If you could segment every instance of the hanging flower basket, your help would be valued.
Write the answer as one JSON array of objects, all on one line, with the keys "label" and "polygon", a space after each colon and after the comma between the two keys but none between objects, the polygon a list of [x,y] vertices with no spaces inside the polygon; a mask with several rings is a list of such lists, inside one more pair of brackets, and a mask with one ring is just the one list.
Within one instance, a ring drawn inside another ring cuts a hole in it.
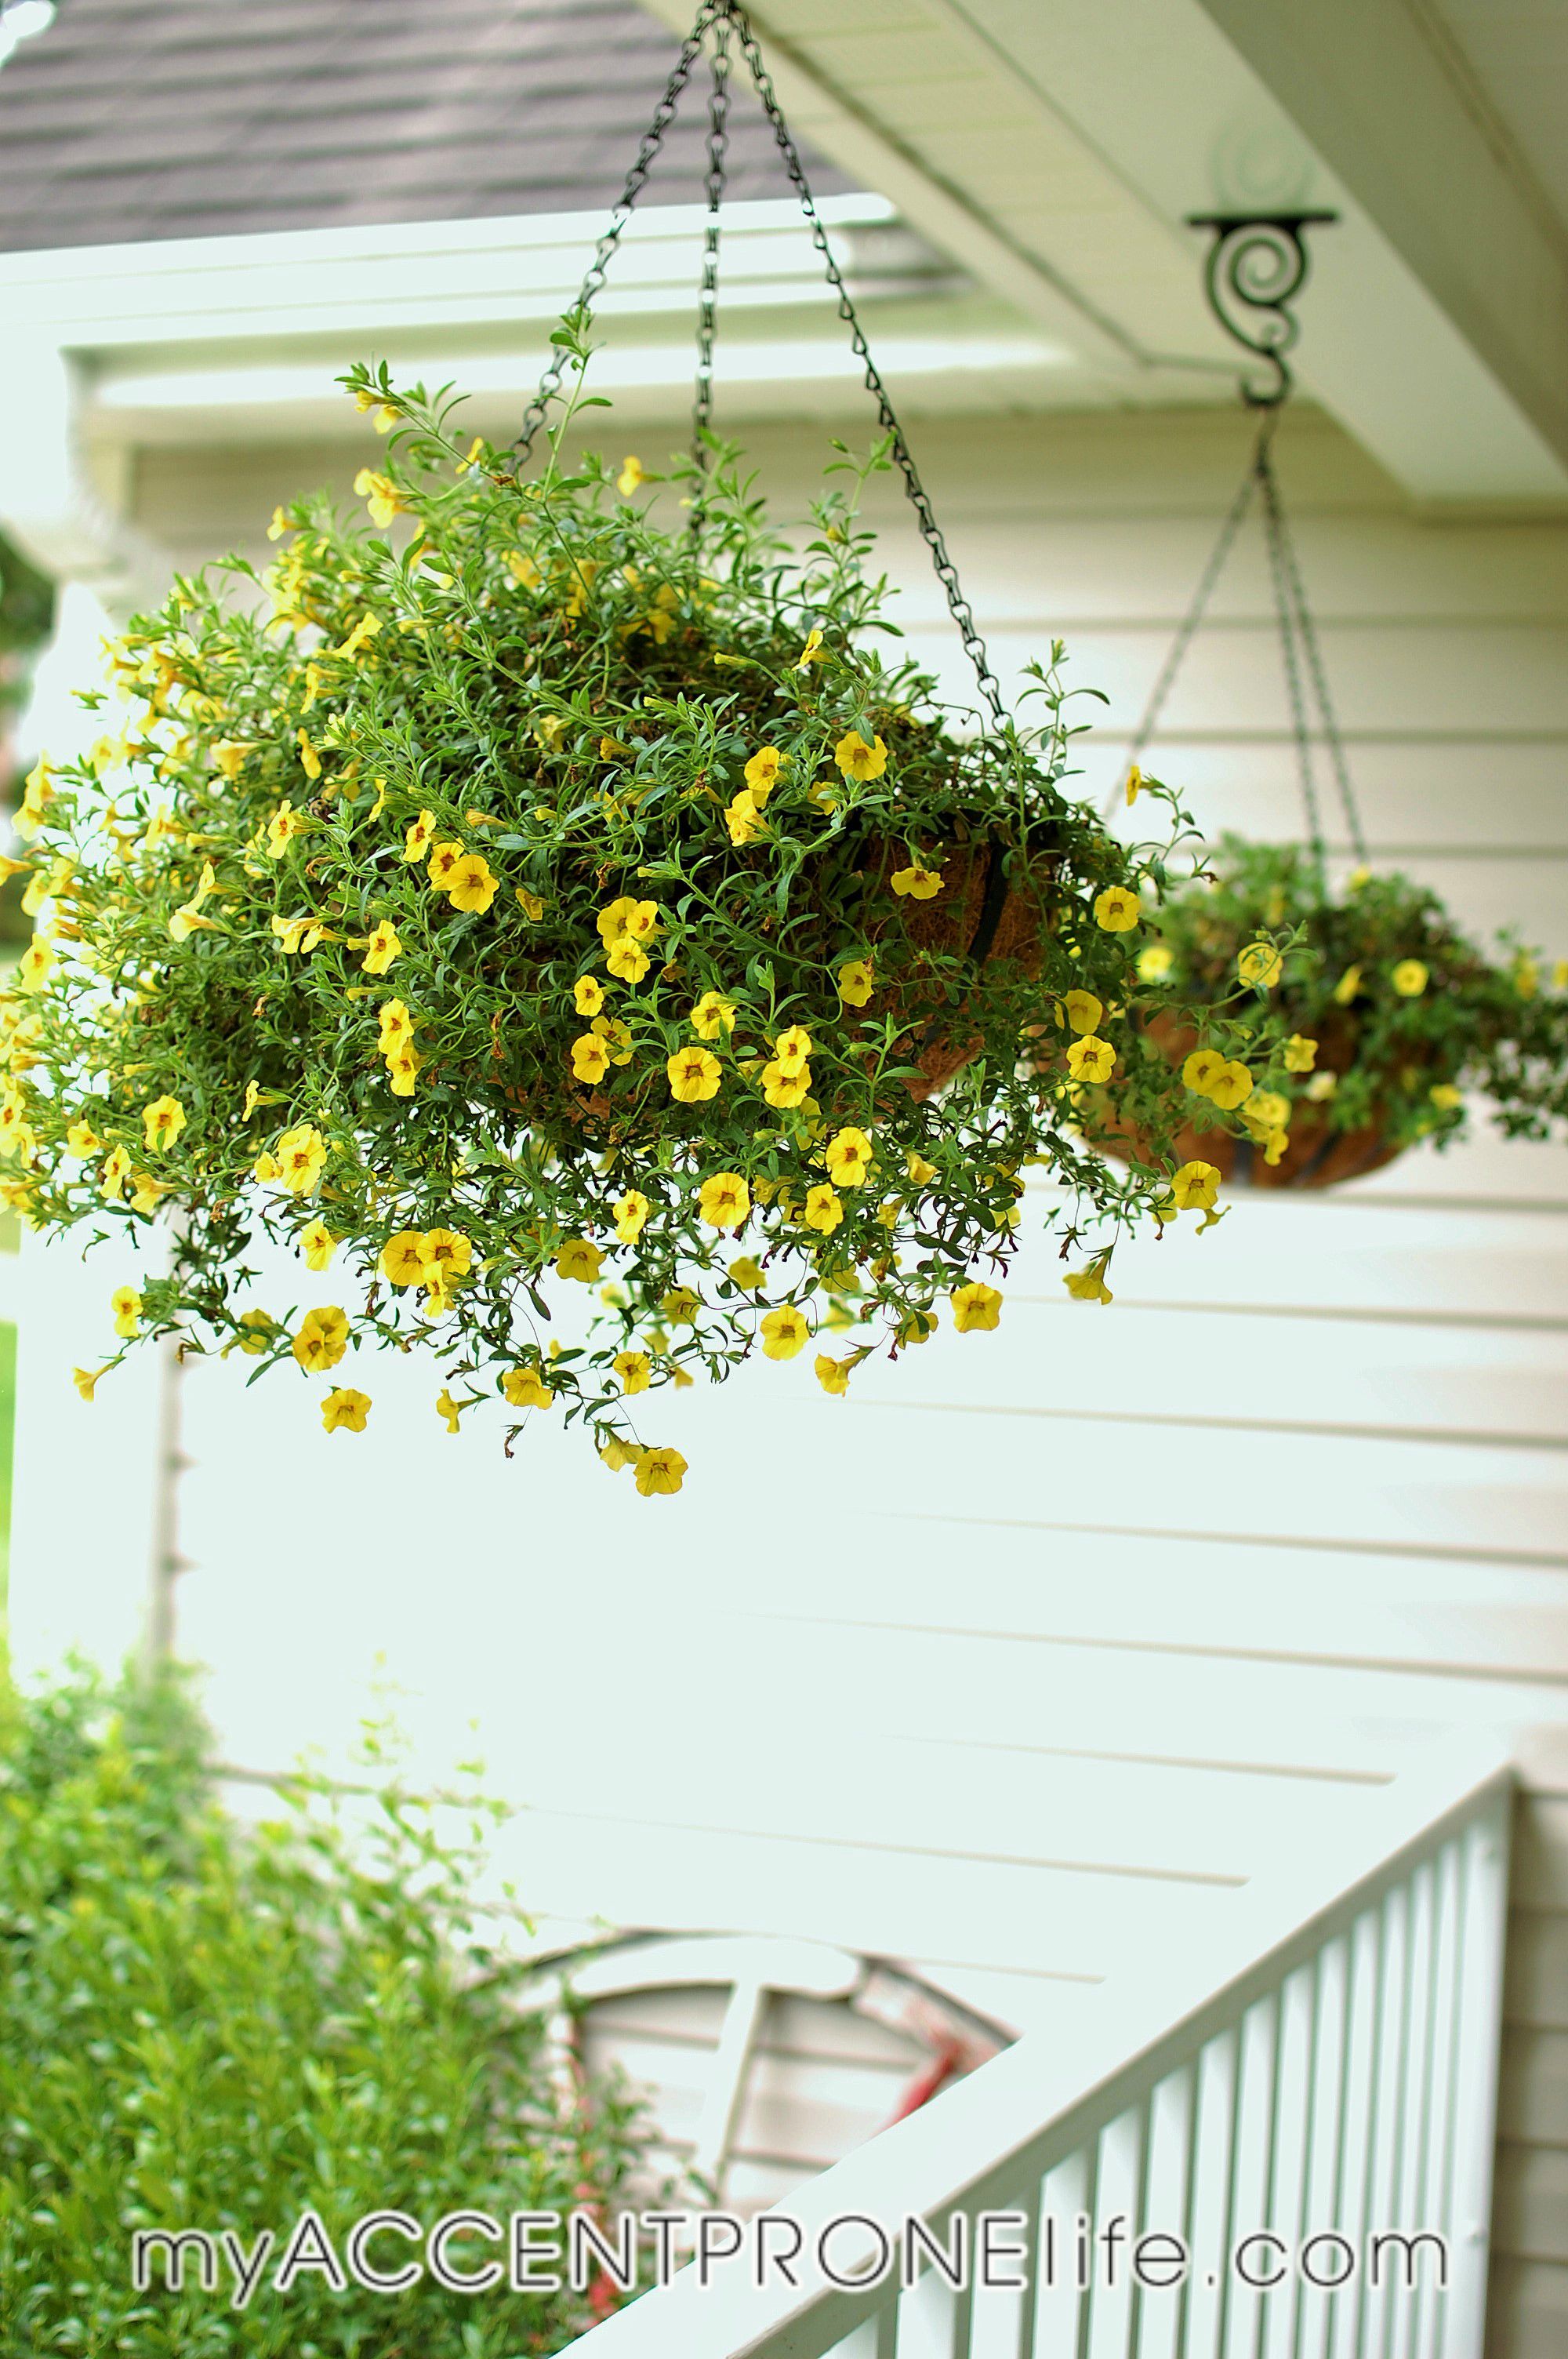
[{"label": "hanging flower basket", "polygon": [[[1445,1145],[1465,1131],[1468,1095],[1484,1096],[1505,1136],[1545,1139],[1568,1120],[1568,972],[1552,972],[1509,936],[1494,960],[1462,935],[1435,895],[1400,876],[1357,872],[1342,893],[1328,891],[1309,852],[1225,840],[1205,878],[1172,894],[1138,960],[1142,982],[1167,995],[1164,1008],[1144,1018],[1149,1037],[1182,1077],[1189,1113],[1173,1151],[1206,1158],[1230,1181],[1273,1188],[1322,1188],[1371,1172],[1425,1138]],[[1089,1117],[1089,1135],[1114,1154],[1118,1136],[1137,1143],[1113,1105]]]}]

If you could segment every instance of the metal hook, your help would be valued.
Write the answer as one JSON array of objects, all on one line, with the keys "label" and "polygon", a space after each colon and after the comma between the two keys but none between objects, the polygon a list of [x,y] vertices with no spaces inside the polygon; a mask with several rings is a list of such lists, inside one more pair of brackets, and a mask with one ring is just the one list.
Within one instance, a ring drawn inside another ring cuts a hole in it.
[{"label": "metal hook", "polygon": [[1303,233],[1310,226],[1334,224],[1340,217],[1325,211],[1285,214],[1228,213],[1187,216],[1188,225],[1214,233],[1204,279],[1211,310],[1233,339],[1263,361],[1272,373],[1271,380],[1261,385],[1242,376],[1242,398],[1250,407],[1268,409],[1284,403],[1294,386],[1285,356],[1296,342],[1301,327],[1290,308],[1305,286],[1311,266]]}]

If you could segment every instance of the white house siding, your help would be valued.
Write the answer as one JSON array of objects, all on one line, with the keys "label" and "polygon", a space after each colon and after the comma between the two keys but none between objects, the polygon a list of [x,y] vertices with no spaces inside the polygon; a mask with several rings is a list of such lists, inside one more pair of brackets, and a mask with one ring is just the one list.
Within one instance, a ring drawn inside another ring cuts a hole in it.
[{"label": "white house siding", "polygon": [[[1105,1975],[1216,1924],[1253,1866],[1286,1847],[1330,1843],[1372,1780],[1411,1747],[1462,1727],[1506,1731],[1524,1775],[1498,2201],[1495,2351],[1509,2359],[1557,2359],[1568,2334],[1568,1184],[1562,1154],[1483,1140],[1448,1157],[1416,1155],[1336,1196],[1242,1202],[1222,1227],[1121,1255],[1113,1310],[1070,1303],[1049,1246],[1024,1253],[996,1336],[940,1339],[829,1402],[802,1366],[751,1368],[718,1396],[687,1393],[654,1414],[694,1466],[681,1502],[641,1502],[560,1438],[531,1433],[510,1465],[490,1434],[440,1432],[427,1376],[367,1370],[378,1411],[363,1439],[323,1438],[302,1392],[269,1383],[238,1410],[232,1368],[188,1377],[179,1630],[213,1668],[213,1706],[232,1756],[262,1767],[311,1740],[337,1749],[381,1652],[425,1760],[453,1759],[475,1714],[493,1779],[527,1804],[507,1861],[549,1932],[581,1919],[807,1933],[923,1962],[983,2006],[1070,2035]],[[1376,856],[1433,880],[1477,927],[1513,919],[1554,953],[1568,948],[1568,525],[1414,518],[1374,466],[1322,419],[1289,419],[1279,455]],[[914,440],[1000,669],[1065,636],[1075,679],[1109,692],[1112,719],[1087,766],[1107,782],[1240,471],[1249,427],[1230,412],[932,421]],[[1157,763],[1210,823],[1280,834],[1297,827],[1291,750],[1260,555],[1249,547],[1233,565],[1173,701]],[[256,529],[276,496],[355,464],[341,449],[144,457],[138,519],[189,560]],[[877,488],[914,645],[963,672],[894,487]],[[826,426],[751,437],[786,509],[825,450]]]}]

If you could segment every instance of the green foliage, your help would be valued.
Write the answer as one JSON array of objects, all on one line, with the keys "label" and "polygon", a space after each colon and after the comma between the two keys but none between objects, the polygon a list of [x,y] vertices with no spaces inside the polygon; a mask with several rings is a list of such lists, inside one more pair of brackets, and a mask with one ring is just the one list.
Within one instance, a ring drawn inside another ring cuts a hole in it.
[{"label": "green foliage", "polygon": [[[1401,875],[1357,873],[1337,895],[1325,888],[1309,854],[1300,847],[1251,844],[1227,836],[1203,877],[1168,900],[1159,914],[1157,967],[1170,954],[1162,986],[1197,1043],[1245,1062],[1258,1092],[1311,1105],[1314,1120],[1335,1134],[1377,1126],[1392,1145],[1406,1146],[1430,1136],[1444,1145],[1465,1129],[1465,1092],[1490,1099],[1495,1122],[1509,1136],[1546,1138],[1568,1121],[1568,997],[1561,967],[1548,983],[1537,957],[1507,935],[1493,959],[1462,934],[1435,895]],[[1283,972],[1272,988],[1251,989],[1238,977],[1238,960],[1260,940],[1280,949]],[[1285,1057],[1292,1037],[1318,1043],[1311,1064],[1293,1071]],[[1196,1119],[1221,1119],[1206,1106]]]},{"label": "green foliage", "polygon": [[[894,647],[856,496],[886,451],[839,462],[798,555],[773,536],[734,455],[718,448],[695,529],[663,529],[638,494],[649,476],[566,453],[570,405],[537,477],[519,484],[506,454],[453,438],[448,407],[358,371],[350,382],[391,433],[384,464],[358,477],[375,531],[354,528],[318,500],[274,517],[285,552],[262,580],[232,561],[135,625],[114,659],[133,712],[87,762],[42,776],[30,808],[53,923],[23,966],[13,1065],[25,1164],[11,1197],[51,1223],[137,1224],[165,1196],[178,1211],[172,1275],[147,1286],[141,1331],[324,1373],[361,1344],[425,1345],[442,1364],[448,1419],[487,1398],[583,1419],[611,1464],[635,1463],[640,1489],[678,1488],[679,1452],[646,1452],[630,1425],[632,1395],[795,1350],[848,1303],[852,1349],[817,1370],[832,1390],[860,1358],[928,1334],[942,1299],[1008,1266],[1027,1163],[1063,1183],[1044,1211],[1070,1242],[1094,1228],[1097,1258],[1166,1195],[1180,1090],[1138,1027],[1140,927],[1164,881],[1166,843],[1125,848],[1064,791],[1074,738],[1056,648],[1030,688],[1036,720],[974,734]],[[1077,1136],[1061,1010],[1074,990],[1098,1004],[1144,1159],[1113,1166]],[[257,1303],[246,1253],[262,1232],[345,1274],[301,1304]],[[605,1287],[585,1342],[551,1333],[574,1283]],[[362,1420],[366,1397],[339,1386],[322,1413]],[[578,372],[587,354],[571,325],[557,337]]]},{"label": "green foliage", "polygon": [[27,659],[46,644],[53,625],[54,587],[4,534],[0,533],[0,708],[20,700],[26,679],[20,668],[13,669],[3,660],[9,656]]},{"label": "green foliage", "polygon": [[[507,2359],[558,2350],[591,2321],[586,2302],[570,2293],[464,2297],[424,2281],[397,2297],[331,2289],[309,2271],[281,2295],[264,2276],[244,2310],[232,2308],[228,2274],[206,2295],[191,2272],[183,2291],[133,2291],[130,2239],[137,2227],[233,2229],[247,2254],[265,2227],[284,2245],[302,2210],[314,2205],[335,2238],[369,2211],[398,2204],[427,2226],[452,2208],[568,2210],[611,2192],[631,2147],[625,2107],[596,2096],[593,2119],[563,2110],[545,2082],[539,2021],[509,2003],[515,1970],[490,1951],[469,1899],[478,1821],[455,1843],[442,1839],[429,1811],[387,1788],[352,1844],[322,1797],[303,1785],[283,1822],[239,1833],[211,1799],[203,1732],[177,1688],[128,1685],[111,1692],[81,1675],[30,1700],[6,1696],[0,1716],[0,2343],[7,2352],[125,2354],[125,2359],[217,2359],[232,2352],[309,2359]],[[493,2246],[454,2246],[456,2267],[481,2267]],[[375,2250],[381,2267],[396,2267],[409,2249],[395,2242]]]}]

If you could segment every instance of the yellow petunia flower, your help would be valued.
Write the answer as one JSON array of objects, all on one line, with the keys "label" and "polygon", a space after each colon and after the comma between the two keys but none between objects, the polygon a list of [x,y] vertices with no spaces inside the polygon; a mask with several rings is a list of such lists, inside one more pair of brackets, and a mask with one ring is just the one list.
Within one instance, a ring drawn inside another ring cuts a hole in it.
[{"label": "yellow petunia flower", "polygon": [[955,1289],[949,1297],[954,1314],[955,1329],[960,1333],[995,1330],[999,1324],[1003,1298],[997,1288],[975,1279]]},{"label": "yellow petunia flower", "polygon": [[1191,1160],[1180,1166],[1173,1175],[1171,1185],[1173,1201],[1178,1210],[1196,1209],[1208,1210],[1215,1204],[1222,1176],[1217,1167],[1202,1160]]},{"label": "yellow petunia flower", "polygon": [[536,1365],[525,1364],[506,1371],[502,1381],[502,1388],[508,1404],[514,1408],[549,1408],[556,1396]]},{"label": "yellow petunia flower", "polygon": [[811,665],[824,659],[824,634],[818,626],[812,628],[793,669],[804,673],[808,671]]},{"label": "yellow petunia flower", "polygon": [[681,1489],[688,1463],[679,1451],[668,1446],[643,1450],[636,1462],[634,1478],[638,1493],[644,1496],[677,1494]]},{"label": "yellow petunia flower", "polygon": [[308,1373],[321,1372],[337,1364],[345,1354],[350,1329],[347,1315],[341,1307],[328,1306],[308,1312],[293,1340],[292,1353],[298,1364]]},{"label": "yellow petunia flower", "polygon": [[1464,1104],[1464,1095],[1462,1091],[1452,1083],[1435,1083],[1429,1089],[1429,1099],[1433,1105],[1445,1112],[1455,1110]]},{"label": "yellow petunia flower", "polygon": [[436,814],[422,809],[416,820],[410,823],[406,834],[402,859],[410,864],[422,861],[438,823]]},{"label": "yellow petunia flower", "polygon": [[759,1076],[766,1103],[774,1109],[789,1109],[800,1105],[809,1094],[811,1084],[810,1068],[803,1064],[795,1072],[786,1072],[776,1060],[764,1064]]},{"label": "yellow petunia flower", "polygon": [[1061,1006],[1066,1022],[1078,1035],[1091,1035],[1095,1033],[1104,1015],[1103,1004],[1095,995],[1082,990],[1073,990],[1065,995]]},{"label": "yellow petunia flower", "polygon": [[1238,1060],[1224,1060],[1218,1071],[1212,1076],[1206,1093],[1212,1102],[1223,1110],[1234,1110],[1242,1104],[1253,1091],[1253,1078],[1247,1067]]},{"label": "yellow petunia flower", "polygon": [[123,1286],[115,1290],[111,1299],[111,1306],[114,1318],[114,1332],[120,1338],[129,1340],[137,1333],[143,1309],[143,1298],[140,1292],[129,1286]]},{"label": "yellow petunia flower", "polygon": [[529,921],[536,923],[543,918],[546,905],[542,897],[526,889],[519,888],[515,895],[517,903]]},{"label": "yellow petunia flower", "polygon": [[678,1050],[666,1060],[666,1071],[672,1095],[678,1103],[696,1103],[711,1100],[719,1092],[722,1073],[718,1060],[708,1050],[699,1047],[689,1047]]},{"label": "yellow petunia flower", "polygon": [[276,1151],[278,1178],[289,1193],[300,1198],[314,1192],[327,1159],[326,1141],[318,1128],[308,1124],[287,1129],[279,1140]]},{"label": "yellow petunia flower", "polygon": [[874,973],[871,961],[861,959],[848,962],[838,969],[836,980],[838,995],[843,1005],[861,1008],[869,1003],[874,989]]},{"label": "yellow petunia flower", "polygon": [[843,777],[861,782],[869,782],[881,777],[886,770],[888,756],[886,745],[879,734],[869,745],[859,730],[850,730],[836,745],[833,755],[836,764]]},{"label": "yellow petunia flower", "polygon": [[853,1357],[842,1361],[827,1354],[817,1354],[814,1364],[815,1375],[823,1390],[831,1396],[842,1397],[848,1394],[849,1374],[857,1363]]},{"label": "yellow petunia flower", "polygon": [[166,1150],[172,1146],[186,1125],[187,1118],[183,1107],[178,1099],[166,1093],[144,1107],[142,1114],[146,1144],[149,1150]]},{"label": "yellow petunia flower", "polygon": [[574,986],[574,1010],[579,1016],[590,1017],[600,1013],[605,1004],[604,989],[596,977],[589,973],[578,977]]},{"label": "yellow petunia flower", "polygon": [[787,758],[775,745],[764,745],[744,765],[744,782],[757,810],[762,808]]},{"label": "yellow petunia flower", "polygon": [[430,883],[436,889],[445,892],[449,890],[454,875],[465,855],[463,844],[454,840],[443,840],[436,843],[431,849],[427,864],[427,875]]},{"label": "yellow petunia flower", "polygon": [[814,1049],[814,1044],[806,1028],[797,1024],[788,1027],[773,1040],[773,1061],[785,1075],[795,1075],[803,1071]]},{"label": "yellow petunia flower", "polygon": [[81,1398],[90,1405],[93,1400],[96,1384],[106,1371],[103,1369],[91,1372],[76,1366],[72,1372],[73,1382]]},{"label": "yellow petunia flower", "polygon": [[709,1041],[733,1031],[737,1015],[736,1005],[717,992],[710,990],[704,993],[693,1007],[688,1018],[691,1027],[701,1040]]},{"label": "yellow petunia flower", "polygon": [[602,1080],[611,1061],[608,1045],[601,1036],[590,1031],[577,1037],[571,1044],[569,1053],[573,1077],[579,1082],[591,1085]]},{"label": "yellow petunia flower", "polygon": [[266,825],[265,848],[269,857],[275,860],[281,859],[290,844],[310,825],[308,814],[296,810],[291,801],[286,798]]},{"label": "yellow petunia flower", "polygon": [[100,1194],[105,1201],[120,1201],[132,1169],[131,1158],[126,1149],[117,1146],[106,1158],[100,1174]]},{"label": "yellow petunia flower", "polygon": [[436,1228],[423,1234],[420,1245],[422,1277],[427,1286],[438,1285],[445,1290],[454,1281],[469,1275],[472,1263],[472,1243],[464,1234],[445,1228]]},{"label": "yellow petunia flower", "polygon": [[1355,999],[1360,988],[1362,980],[1362,967],[1358,964],[1351,964],[1345,972],[1334,988],[1333,996],[1336,1003],[1342,1006],[1347,1006]]},{"label": "yellow petunia flower", "polygon": [[365,954],[361,962],[362,971],[375,977],[385,973],[403,952],[403,946],[395,929],[389,920],[382,919],[369,936],[365,938],[362,945]]},{"label": "yellow petunia flower", "polygon": [[448,878],[446,889],[452,906],[460,910],[483,914],[489,911],[498,889],[498,881],[481,854],[470,851],[463,854]]},{"label": "yellow petunia flower", "polygon": [[413,1034],[412,1017],[406,1004],[400,999],[393,999],[381,1005],[378,1011],[378,1045],[381,1054],[389,1057],[399,1051],[411,1041]]},{"label": "yellow petunia flower", "polygon": [[607,952],[606,962],[609,973],[618,980],[634,984],[642,981],[649,970],[650,961],[647,952],[637,939],[623,935],[610,945]]},{"label": "yellow petunia flower", "polygon": [[1066,1061],[1069,1071],[1076,1081],[1087,1083],[1103,1083],[1110,1078],[1117,1061],[1116,1050],[1109,1042],[1091,1033],[1086,1037],[1073,1041],[1066,1049]]},{"label": "yellow petunia flower", "polygon": [[801,1218],[806,1226],[824,1235],[832,1234],[843,1220],[843,1207],[841,1200],[833,1186],[820,1183],[808,1190]]},{"label": "yellow petunia flower", "polygon": [[649,1217],[651,1207],[648,1198],[639,1190],[628,1189],[611,1206],[611,1214],[616,1234],[621,1244],[631,1245],[635,1243]]},{"label": "yellow petunia flower", "polygon": [[755,1291],[764,1283],[764,1274],[760,1261],[753,1256],[740,1256],[729,1265],[727,1276],[743,1291]]},{"label": "yellow petunia flower", "polygon": [[741,1175],[727,1171],[712,1175],[701,1183],[697,1194],[699,1215],[704,1224],[721,1233],[740,1229],[748,1218],[751,1211],[751,1192],[747,1182]]},{"label": "yellow petunia flower", "polygon": [[1278,949],[1271,942],[1260,940],[1246,946],[1239,953],[1237,961],[1238,973],[1242,983],[1261,990],[1271,989],[1280,980],[1282,970],[1282,961]]},{"label": "yellow petunia flower", "polygon": [[648,1353],[640,1350],[627,1349],[617,1354],[611,1364],[613,1372],[620,1383],[622,1395],[631,1396],[645,1391],[651,1385],[652,1362]]},{"label": "yellow petunia flower", "polygon": [[449,1434],[455,1435],[459,1432],[461,1411],[461,1406],[453,1397],[448,1388],[444,1387],[438,1397],[435,1406],[438,1415],[445,1420]]},{"label": "yellow petunia flower", "polygon": [[1425,992],[1430,977],[1430,969],[1420,960],[1411,958],[1400,962],[1392,970],[1390,980],[1396,993],[1404,997],[1419,997]]},{"label": "yellow petunia flower", "polygon": [[1211,1048],[1202,1048],[1190,1053],[1182,1066],[1182,1078],[1186,1087],[1196,1094],[1208,1096],[1212,1082],[1224,1070],[1227,1061],[1219,1052]]},{"label": "yellow petunia flower", "polygon": [[858,1127],[847,1126],[838,1130],[824,1152],[824,1162],[833,1181],[840,1188],[853,1188],[863,1185],[870,1172],[872,1156],[872,1143],[867,1133]]},{"label": "yellow petunia flower", "polygon": [[396,516],[406,509],[407,504],[390,477],[369,468],[362,468],[356,474],[353,486],[357,495],[365,499],[371,522],[382,530],[390,526]]},{"label": "yellow petunia flower", "polygon": [[592,1284],[599,1278],[603,1259],[602,1250],[589,1240],[579,1237],[564,1242],[556,1254],[553,1266],[561,1279]]},{"label": "yellow petunia flower", "polygon": [[308,1223],[299,1234],[299,1246],[305,1256],[308,1267],[314,1272],[323,1272],[330,1265],[340,1242],[319,1217]]},{"label": "yellow petunia flower", "polygon": [[1293,1033],[1283,1044],[1283,1061],[1288,1071],[1294,1073],[1311,1072],[1314,1064],[1319,1043],[1317,1039]]},{"label": "yellow petunia flower", "polygon": [[736,848],[742,848],[762,831],[764,823],[755,800],[750,789],[742,788],[734,795],[725,811],[726,823],[731,844]]},{"label": "yellow petunia flower", "polygon": [[1104,1263],[1098,1261],[1082,1270],[1065,1275],[1063,1282],[1073,1299],[1084,1301],[1095,1301],[1108,1306],[1115,1299],[1105,1280]]},{"label": "yellow petunia flower", "polygon": [[57,963],[56,955],[49,943],[40,937],[34,937],[18,964],[17,973],[17,989],[30,995],[41,991],[52,973]]},{"label": "yellow petunia flower", "polygon": [[797,1355],[810,1339],[811,1329],[804,1312],[795,1307],[785,1305],[767,1312],[760,1322],[764,1355],[774,1361],[788,1360]]},{"label": "yellow petunia flower", "polygon": [[329,1433],[342,1430],[357,1432],[364,1431],[372,1403],[369,1396],[353,1388],[336,1388],[327,1394],[320,1406],[324,1430]]},{"label": "yellow petunia flower", "polygon": [[65,1152],[74,1158],[86,1160],[102,1152],[102,1142],[87,1120],[80,1119],[69,1126],[65,1135]]},{"label": "yellow petunia flower", "polygon": [[906,1167],[909,1178],[918,1187],[929,1186],[937,1177],[937,1168],[914,1149],[906,1150]]},{"label": "yellow petunia flower", "polygon": [[1123,932],[1135,929],[1141,921],[1141,907],[1137,895],[1118,885],[1105,888],[1097,897],[1092,908],[1097,927],[1108,932]]},{"label": "yellow petunia flower", "polygon": [[639,458],[634,455],[628,455],[616,480],[616,489],[623,498],[630,498],[645,483],[651,479],[643,467]]},{"label": "yellow petunia flower", "polygon": [[300,764],[308,778],[314,782],[322,777],[322,765],[317,749],[306,729],[301,725],[295,733]]},{"label": "yellow petunia flower", "polygon": [[423,1065],[423,1059],[417,1049],[409,1044],[387,1057],[388,1080],[392,1093],[401,1097],[410,1097],[414,1094],[417,1075]]},{"label": "yellow petunia flower", "polygon": [[640,941],[649,941],[657,929],[661,915],[658,904],[651,899],[640,900],[629,896],[619,897],[600,912],[596,919],[597,929],[607,946],[625,936]]},{"label": "yellow petunia flower", "polygon": [[389,1284],[395,1288],[407,1288],[422,1283],[424,1276],[424,1239],[421,1232],[406,1230],[396,1234],[388,1240],[379,1257],[378,1267]]},{"label": "yellow petunia flower", "polygon": [[1125,787],[1125,799],[1128,808],[1134,804],[1145,782],[1145,776],[1137,763],[1130,766]]},{"label": "yellow petunia flower", "polygon": [[1150,985],[1163,982],[1169,977],[1174,963],[1173,951],[1162,942],[1149,945],[1140,952],[1136,964],[1139,980]]},{"label": "yellow petunia flower", "polygon": [[927,869],[923,864],[916,862],[892,875],[891,887],[896,896],[925,901],[934,897],[941,888],[944,880],[942,873]]}]

